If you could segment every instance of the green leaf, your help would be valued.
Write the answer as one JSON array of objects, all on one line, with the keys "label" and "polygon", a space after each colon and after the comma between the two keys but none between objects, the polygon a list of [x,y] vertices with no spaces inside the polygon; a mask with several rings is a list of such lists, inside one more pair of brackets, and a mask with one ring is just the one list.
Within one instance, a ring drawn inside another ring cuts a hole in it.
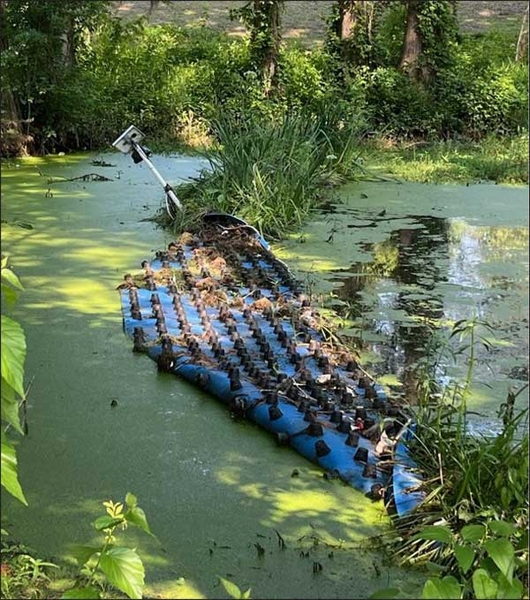
[{"label": "green leaf", "polygon": [[1,278],[6,281],[12,286],[16,289],[23,291],[24,289],[20,282],[18,276],[9,268],[1,268]]},{"label": "green leaf", "polygon": [[73,588],[65,592],[61,597],[61,599],[70,600],[86,600],[99,599],[100,595],[99,590],[90,585],[86,587],[79,587]]},{"label": "green leaf", "polygon": [[424,586],[422,595],[422,599],[429,600],[456,600],[462,598],[462,587],[454,577],[450,576],[447,576],[442,579],[428,579]]},{"label": "green leaf", "polygon": [[130,598],[137,599],[141,599],[144,583],[144,566],[138,554],[132,549],[121,547],[114,547],[103,553],[100,558],[100,567],[107,578],[110,584],[124,592]]},{"label": "green leaf", "polygon": [[440,574],[447,570],[447,566],[440,565],[431,561],[427,561],[425,564],[426,567],[429,572],[437,574]]},{"label": "green leaf", "polygon": [[123,522],[124,518],[122,517],[116,518],[108,515],[104,515],[99,517],[93,522],[93,526],[94,526],[96,530],[100,531],[114,527],[119,524]]},{"label": "green leaf", "polygon": [[13,307],[16,302],[18,298],[18,294],[15,290],[8,286],[2,284],[1,289],[2,293],[4,296],[7,308],[9,309]]},{"label": "green leaf", "polygon": [[101,552],[103,547],[101,546],[73,544],[69,548],[70,552],[79,565],[82,566],[86,564],[94,554]]},{"label": "green leaf", "polygon": [[127,492],[125,499],[126,505],[131,508],[133,508],[137,506],[137,500],[136,496],[129,492]]},{"label": "green leaf", "polygon": [[249,588],[242,594],[242,598],[245,599],[250,599],[251,595],[250,597],[251,592],[251,588]]},{"label": "green leaf", "polygon": [[376,591],[371,595],[369,596],[369,600],[382,600],[395,598],[400,592],[400,590],[396,588],[385,588]]},{"label": "green leaf", "polygon": [[503,576],[499,576],[498,587],[496,598],[504,600],[518,600],[522,598],[524,593],[524,587],[521,581],[514,579],[511,583]]},{"label": "green leaf", "polygon": [[507,579],[510,585],[513,579],[514,562],[514,548],[508,539],[498,539],[496,540],[490,540],[485,543],[484,546],[489,555],[501,572]]},{"label": "green leaf", "polygon": [[472,576],[473,589],[475,594],[476,600],[486,600],[495,599],[497,594],[498,586],[495,580],[491,578],[487,571],[483,569],[477,569]]},{"label": "green leaf", "polygon": [[508,537],[514,533],[517,529],[515,524],[504,521],[491,521],[488,526],[492,532],[496,534],[504,537]]},{"label": "green leaf", "polygon": [[151,532],[144,511],[140,507],[136,506],[135,507],[128,509],[124,514],[125,519],[130,523],[138,527],[147,533],[151,534]]},{"label": "green leaf", "polygon": [[446,526],[426,526],[423,530],[411,537],[412,541],[416,539],[433,540],[438,541],[443,543],[450,544],[452,540],[452,533],[450,529]]},{"label": "green leaf", "polygon": [[229,595],[233,598],[238,599],[242,598],[241,590],[239,588],[236,584],[230,581],[219,576],[219,578],[224,588]]},{"label": "green leaf", "polygon": [[16,451],[12,444],[6,440],[3,440],[1,444],[1,483],[7,491],[25,505],[27,506],[27,502],[23,493],[22,489],[18,480]]},{"label": "green leaf", "polygon": [[472,525],[467,525],[462,528],[460,534],[463,540],[468,542],[473,543],[480,541],[484,536],[486,532],[485,526],[480,524],[476,524]]},{"label": "green leaf", "polygon": [[460,568],[464,574],[467,572],[473,563],[475,556],[475,552],[472,548],[458,544],[456,544],[454,548],[454,552],[458,562]]},{"label": "green leaf", "polygon": [[6,381],[20,396],[24,398],[25,394],[23,386],[24,364],[26,353],[26,343],[24,333],[20,324],[9,317],[1,314],[1,375]]},{"label": "green leaf", "polygon": [[12,425],[19,433],[23,435],[23,431],[20,422],[19,405],[13,389],[6,381],[2,379],[1,392],[1,419]]}]

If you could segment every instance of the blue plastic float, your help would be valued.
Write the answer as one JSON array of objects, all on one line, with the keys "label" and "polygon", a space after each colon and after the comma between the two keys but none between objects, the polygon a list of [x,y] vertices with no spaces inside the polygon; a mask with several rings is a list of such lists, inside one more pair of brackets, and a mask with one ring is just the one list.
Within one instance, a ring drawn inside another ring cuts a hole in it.
[{"label": "blue plastic float", "polygon": [[384,392],[360,366],[350,350],[329,332],[328,326],[311,304],[286,266],[271,253],[267,243],[254,229],[232,217],[224,223],[220,214],[206,215],[200,231],[184,234],[150,262],[141,263],[145,271],[139,276],[126,275],[120,287],[125,332],[134,342],[134,351],[145,353],[158,364],[158,369],[180,376],[224,402],[235,416],[248,418],[274,434],[278,443],[289,445],[322,468],[328,477],[336,477],[374,498],[384,498],[399,516],[407,514],[421,502],[423,494],[419,489],[421,482],[403,440],[408,423],[400,409],[389,401]]}]

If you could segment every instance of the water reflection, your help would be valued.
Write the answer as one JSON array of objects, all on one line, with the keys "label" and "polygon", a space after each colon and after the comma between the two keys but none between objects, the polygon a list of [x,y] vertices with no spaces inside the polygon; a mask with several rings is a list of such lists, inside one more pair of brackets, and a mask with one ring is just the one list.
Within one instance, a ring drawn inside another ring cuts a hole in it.
[{"label": "water reflection", "polygon": [[[476,314],[494,328],[494,334],[487,334],[493,350],[478,352],[468,407],[487,416],[484,421],[497,422],[496,413],[511,387],[521,389],[528,377],[528,194],[527,188],[489,185],[474,186],[376,183],[348,185],[340,193],[340,200],[324,213],[317,215],[305,228],[275,250],[310,286],[319,298],[330,297],[331,307],[346,319],[342,332],[362,347],[361,360],[380,381],[390,386],[391,395],[405,394],[408,401],[413,400],[413,368],[435,333],[447,338],[453,324],[460,319],[471,319]],[[461,356],[458,362],[446,364],[448,376],[461,381],[465,378],[466,365]],[[527,394],[521,393],[517,400],[524,406]]]},{"label": "water reflection", "polygon": [[[449,235],[450,225],[447,219],[428,216],[408,216],[420,227],[395,229],[385,242],[374,244],[364,244],[364,249],[372,252],[375,260],[371,263],[355,263],[351,268],[358,274],[344,280],[337,294],[348,306],[341,316],[357,319],[366,311],[367,306],[362,301],[359,292],[371,287],[371,292],[383,307],[399,311],[405,317],[400,320],[386,320],[374,319],[372,327],[386,336],[384,343],[374,345],[374,350],[383,358],[380,368],[386,373],[391,372],[399,376],[403,385],[401,391],[410,403],[416,400],[414,367],[423,354],[433,334],[431,323],[444,317],[442,293],[436,289],[436,283],[448,280],[443,265],[449,261]],[[392,292],[382,292],[378,290],[385,280],[390,281],[396,286]]]}]

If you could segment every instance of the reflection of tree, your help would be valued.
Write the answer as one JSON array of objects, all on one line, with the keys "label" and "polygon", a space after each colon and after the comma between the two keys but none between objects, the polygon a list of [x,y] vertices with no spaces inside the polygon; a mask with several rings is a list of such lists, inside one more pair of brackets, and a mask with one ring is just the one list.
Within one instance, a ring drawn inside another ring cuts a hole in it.
[{"label": "reflection of tree", "polygon": [[522,227],[477,226],[472,226],[462,220],[455,220],[450,223],[449,236],[450,241],[458,244],[464,235],[479,241],[479,247],[487,249],[488,254],[492,259],[504,258],[507,251],[514,250],[524,250],[528,248],[528,227]]},{"label": "reflection of tree", "polygon": [[392,300],[392,308],[404,311],[414,322],[395,322],[393,327],[389,326],[389,342],[380,351],[385,371],[399,374],[404,384],[405,397],[409,403],[415,401],[414,365],[424,354],[433,332],[431,323],[443,317],[443,304],[441,295],[432,291],[438,282],[446,278],[440,271],[440,260],[448,259],[449,247],[449,224],[445,219],[424,216],[415,218],[422,228],[406,228],[394,231],[388,240],[372,247],[374,259],[373,263],[358,263],[352,267],[357,274],[345,280],[338,294],[340,299],[348,303],[345,316],[352,318],[362,317],[363,309],[361,292],[374,287],[382,278],[391,279],[407,288],[397,293]]},{"label": "reflection of tree", "polygon": [[429,324],[442,318],[444,314],[441,294],[432,292],[438,282],[446,278],[440,271],[440,259],[447,258],[449,253],[448,236],[449,223],[444,219],[424,216],[416,219],[425,227],[421,229],[402,229],[393,235],[397,237],[398,263],[393,275],[397,283],[418,286],[423,292],[430,291],[418,299],[417,294],[413,297],[407,292],[400,292],[395,299],[396,306],[412,317],[421,318],[423,323],[411,327],[405,323],[396,324],[397,344],[403,347],[403,379],[405,398],[412,403],[416,401],[416,384],[414,374],[414,366],[424,354],[433,334],[433,329]]}]

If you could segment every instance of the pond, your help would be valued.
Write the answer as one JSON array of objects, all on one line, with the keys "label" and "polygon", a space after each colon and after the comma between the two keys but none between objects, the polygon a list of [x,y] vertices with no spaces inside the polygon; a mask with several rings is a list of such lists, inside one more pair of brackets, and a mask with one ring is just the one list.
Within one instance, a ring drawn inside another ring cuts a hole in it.
[{"label": "pond", "polygon": [[[505,401],[510,388],[519,391],[528,380],[528,192],[527,188],[479,184],[465,186],[386,182],[363,182],[345,186],[336,201],[331,203],[304,228],[275,249],[277,253],[317,295],[322,295],[324,308],[331,307],[343,317],[341,334],[361,348],[362,361],[388,388],[390,394],[412,404],[416,401],[415,368],[424,357],[436,330],[447,338],[455,322],[477,316],[492,326],[493,331],[479,330],[491,345],[490,349],[480,346],[474,371],[469,404],[472,425],[477,429],[492,432],[499,431],[498,408]],[[465,351],[456,364],[446,360],[447,372],[442,382],[452,379],[463,382],[466,376]],[[527,406],[527,393],[518,395],[520,406]],[[454,351],[464,345],[456,340]]]},{"label": "pond", "polygon": [[[26,508],[2,493],[2,508],[8,532],[46,557],[69,557],[69,543],[96,543],[98,539],[90,523],[102,513],[104,500],[119,501],[131,490],[144,509],[156,540],[130,529],[122,533],[126,544],[137,547],[147,569],[145,596],[173,598],[227,598],[217,576],[229,578],[243,589],[252,588],[252,598],[365,598],[377,589],[393,586],[403,589],[406,597],[418,597],[422,576],[388,566],[368,538],[385,533],[390,524],[383,507],[342,483],[323,479],[323,472],[290,449],[276,446],[271,436],[251,423],[231,421],[225,406],[172,375],[157,372],[155,362],[134,353],[122,330],[119,293],[115,289],[126,272],[140,271],[140,263],[171,241],[170,233],[159,230],[149,219],[162,203],[161,193],[146,167],[115,153],[96,156],[84,154],[5,162],[2,169],[3,251],[26,287],[14,312],[27,333],[28,428],[29,434],[18,446],[21,482],[30,506]],[[172,183],[195,174],[202,165],[195,159],[183,157],[154,157],[155,163]],[[106,177],[111,181],[89,181],[91,172]],[[112,167],[94,166],[92,159],[113,163]]]}]

